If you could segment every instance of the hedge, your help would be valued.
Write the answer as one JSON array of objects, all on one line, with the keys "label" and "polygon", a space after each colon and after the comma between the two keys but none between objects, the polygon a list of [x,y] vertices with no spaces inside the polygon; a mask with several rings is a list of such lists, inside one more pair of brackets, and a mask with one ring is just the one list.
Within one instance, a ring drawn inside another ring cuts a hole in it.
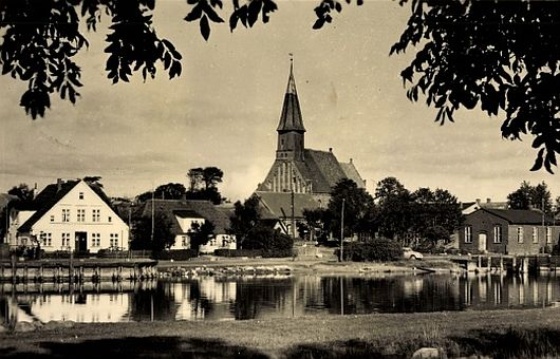
[{"label": "hedge", "polygon": [[[362,262],[385,261],[396,261],[402,259],[402,247],[397,243],[388,239],[375,239],[367,242],[355,242],[345,245],[343,249],[344,259],[348,261]],[[340,249],[336,249],[335,252],[338,257],[340,254]]]}]

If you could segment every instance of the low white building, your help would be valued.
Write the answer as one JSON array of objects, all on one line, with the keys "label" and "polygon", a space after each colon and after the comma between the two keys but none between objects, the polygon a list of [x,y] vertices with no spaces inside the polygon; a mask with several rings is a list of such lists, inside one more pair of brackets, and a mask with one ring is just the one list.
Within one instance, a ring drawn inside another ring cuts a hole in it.
[{"label": "low white building", "polygon": [[129,227],[117,214],[111,206],[108,198],[98,186],[90,185],[82,180],[64,181],[59,179],[56,184],[49,185],[34,197],[31,203],[16,203],[9,210],[8,229],[5,242],[13,247],[22,246],[38,246],[48,252],[60,250],[73,250],[84,252],[96,253],[101,249],[117,249],[126,250],[129,246]]},{"label": "low white building", "polygon": [[154,205],[154,213],[161,213],[171,221],[171,229],[175,236],[175,242],[171,249],[190,249],[193,224],[201,225],[208,221],[214,225],[214,233],[206,245],[200,246],[199,251],[202,253],[212,253],[218,249],[236,249],[237,247],[235,235],[229,233],[230,220],[229,215],[229,209],[213,205],[211,202],[204,200],[165,200],[155,199],[147,202],[143,212],[143,217],[148,217],[152,215],[152,205]]}]

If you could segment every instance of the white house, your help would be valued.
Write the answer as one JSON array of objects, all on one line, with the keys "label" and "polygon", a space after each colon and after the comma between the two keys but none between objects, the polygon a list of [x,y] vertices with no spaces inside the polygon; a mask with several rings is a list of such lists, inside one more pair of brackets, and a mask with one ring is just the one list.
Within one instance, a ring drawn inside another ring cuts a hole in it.
[{"label": "white house", "polygon": [[22,203],[14,205],[9,212],[9,227],[6,240],[11,246],[35,246],[40,243],[40,248],[46,251],[67,250],[95,253],[102,249],[129,249],[129,227],[117,214],[111,206],[109,200],[100,188],[94,185],[89,185],[82,180],[64,181],[59,179],[56,184],[49,185],[38,194],[31,203]]},{"label": "white house", "polygon": [[210,202],[205,200],[164,200],[156,199],[147,202],[143,212],[143,216],[148,217],[152,214],[152,205],[154,205],[154,211],[165,215],[171,222],[171,229],[175,236],[175,242],[172,249],[191,249],[191,240],[192,226],[194,223],[201,225],[208,221],[214,225],[214,234],[209,240],[207,244],[200,247],[199,250],[202,253],[212,253],[217,249],[237,249],[235,235],[228,233],[228,229],[230,225],[230,221],[228,209],[214,205]]}]

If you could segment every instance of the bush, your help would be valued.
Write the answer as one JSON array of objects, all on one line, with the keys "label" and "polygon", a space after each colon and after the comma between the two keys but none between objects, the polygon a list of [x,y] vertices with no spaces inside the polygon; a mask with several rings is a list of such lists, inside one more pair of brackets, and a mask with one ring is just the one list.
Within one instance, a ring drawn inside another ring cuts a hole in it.
[{"label": "bush", "polygon": [[115,259],[120,258],[120,259],[129,257],[129,252],[125,250],[102,249],[101,249],[96,254],[97,258],[111,258]]},{"label": "bush", "polygon": [[[394,261],[402,259],[402,247],[397,243],[388,239],[375,239],[367,242],[356,242],[348,244],[343,248],[344,260],[349,260],[357,262],[376,261]],[[338,257],[340,254],[340,248],[335,251]]]},{"label": "bush", "polygon": [[179,250],[172,250],[155,252],[154,251],[152,255],[153,259],[162,260],[167,260],[184,261],[193,258],[197,257],[198,255],[197,251],[192,249],[181,249]]},{"label": "bush", "polygon": [[259,249],[258,250],[246,249],[218,249],[214,251],[214,255],[222,257],[230,257],[232,258],[247,257],[251,258],[258,257],[262,256],[263,251]]},{"label": "bush", "polygon": [[286,257],[292,257],[294,241],[291,237],[278,231],[268,227],[257,226],[248,233],[247,238],[242,244],[244,250],[260,250],[262,256],[267,258]]},{"label": "bush", "polygon": [[66,259],[70,258],[72,252],[63,250],[56,250],[58,251],[48,252],[43,252],[41,255],[42,258],[47,259]]}]

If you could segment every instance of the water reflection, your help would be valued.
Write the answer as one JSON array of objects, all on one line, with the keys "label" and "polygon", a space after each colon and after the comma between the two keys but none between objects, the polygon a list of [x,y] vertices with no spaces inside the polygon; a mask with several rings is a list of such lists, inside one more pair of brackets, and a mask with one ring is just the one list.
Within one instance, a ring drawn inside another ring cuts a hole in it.
[{"label": "water reflection", "polygon": [[1,322],[68,320],[79,322],[158,321],[192,320],[238,320],[286,317],[297,317],[305,315],[326,315],[409,312],[452,311],[463,310],[467,308],[479,310],[503,308],[522,308],[547,306],[560,301],[560,278],[553,274],[530,277],[493,275],[435,275],[360,277],[327,277],[311,275],[297,276],[251,277],[204,277],[180,281],[161,281],[134,283],[126,282],[116,284],[110,283],[77,286],[65,284],[36,284],[0,285],[0,318]]}]

